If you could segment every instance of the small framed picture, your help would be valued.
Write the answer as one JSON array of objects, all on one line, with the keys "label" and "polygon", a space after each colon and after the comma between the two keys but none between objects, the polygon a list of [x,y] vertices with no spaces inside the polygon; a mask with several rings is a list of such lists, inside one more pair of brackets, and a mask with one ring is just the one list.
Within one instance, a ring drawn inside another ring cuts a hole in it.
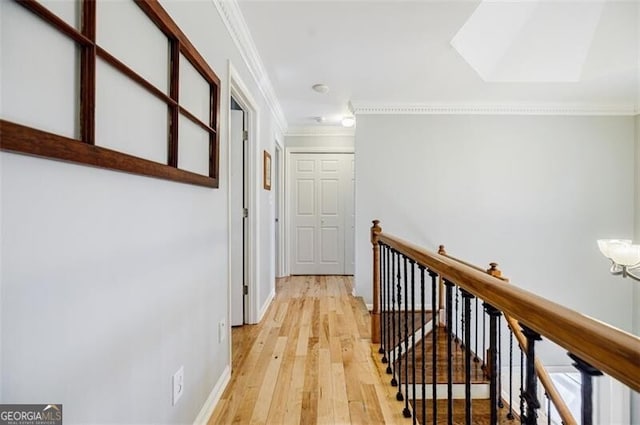
[{"label": "small framed picture", "polygon": [[263,186],[265,190],[271,190],[271,155],[265,150],[263,153]]}]

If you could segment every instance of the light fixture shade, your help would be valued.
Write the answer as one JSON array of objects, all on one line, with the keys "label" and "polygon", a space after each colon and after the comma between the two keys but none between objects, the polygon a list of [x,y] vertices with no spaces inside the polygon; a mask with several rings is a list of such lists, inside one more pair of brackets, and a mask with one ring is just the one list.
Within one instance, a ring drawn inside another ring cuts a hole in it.
[{"label": "light fixture shade", "polygon": [[626,246],[631,245],[632,241],[631,240],[609,239],[601,239],[597,241],[599,249],[604,256],[608,258],[613,259],[611,253],[612,249],[618,246]]},{"label": "light fixture shade", "polygon": [[610,258],[616,263],[623,266],[632,266],[640,264],[640,245],[620,244],[615,244],[610,247],[609,251],[610,255]]},{"label": "light fixture shade", "polygon": [[355,118],[353,117],[344,117],[341,122],[342,126],[345,127],[353,127],[355,124]]}]

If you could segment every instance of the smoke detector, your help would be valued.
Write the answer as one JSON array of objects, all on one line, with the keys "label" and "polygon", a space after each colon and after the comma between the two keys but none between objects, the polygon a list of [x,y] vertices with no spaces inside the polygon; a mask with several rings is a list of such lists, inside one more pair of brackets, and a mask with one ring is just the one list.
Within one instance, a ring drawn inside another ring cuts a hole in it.
[{"label": "smoke detector", "polygon": [[329,87],[325,84],[318,83],[313,85],[312,88],[315,91],[323,94],[328,92],[329,91]]}]

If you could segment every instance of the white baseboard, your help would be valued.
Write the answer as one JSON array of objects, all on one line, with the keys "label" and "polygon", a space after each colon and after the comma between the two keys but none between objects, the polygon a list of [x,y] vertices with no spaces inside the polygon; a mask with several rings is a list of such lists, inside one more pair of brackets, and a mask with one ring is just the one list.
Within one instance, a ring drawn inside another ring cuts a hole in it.
[{"label": "white baseboard", "polygon": [[194,422],[194,425],[206,425],[213,412],[231,377],[231,370],[229,365],[227,365],[215,385],[200,411]]},{"label": "white baseboard", "polygon": [[275,288],[273,288],[267,299],[264,304],[261,308],[258,315],[258,319],[257,323],[261,322],[268,308],[275,297]]}]

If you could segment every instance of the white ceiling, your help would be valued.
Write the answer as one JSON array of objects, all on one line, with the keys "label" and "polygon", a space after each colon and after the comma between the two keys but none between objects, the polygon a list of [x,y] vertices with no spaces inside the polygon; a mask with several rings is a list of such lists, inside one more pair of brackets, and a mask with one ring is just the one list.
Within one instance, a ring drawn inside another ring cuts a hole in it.
[{"label": "white ceiling", "polygon": [[[531,0],[488,2],[465,0],[430,1],[374,0],[300,0],[296,1],[240,0],[239,7],[289,126],[297,127],[317,125],[314,117],[325,116],[327,120],[324,125],[337,125],[339,117],[350,114],[349,101],[359,111],[411,105],[425,107],[449,105],[476,107],[480,105],[540,107],[585,107],[632,111],[640,106],[640,0],[612,1],[584,0],[535,2]],[[327,94],[316,93],[310,87],[316,83],[325,83],[331,88]]]}]

